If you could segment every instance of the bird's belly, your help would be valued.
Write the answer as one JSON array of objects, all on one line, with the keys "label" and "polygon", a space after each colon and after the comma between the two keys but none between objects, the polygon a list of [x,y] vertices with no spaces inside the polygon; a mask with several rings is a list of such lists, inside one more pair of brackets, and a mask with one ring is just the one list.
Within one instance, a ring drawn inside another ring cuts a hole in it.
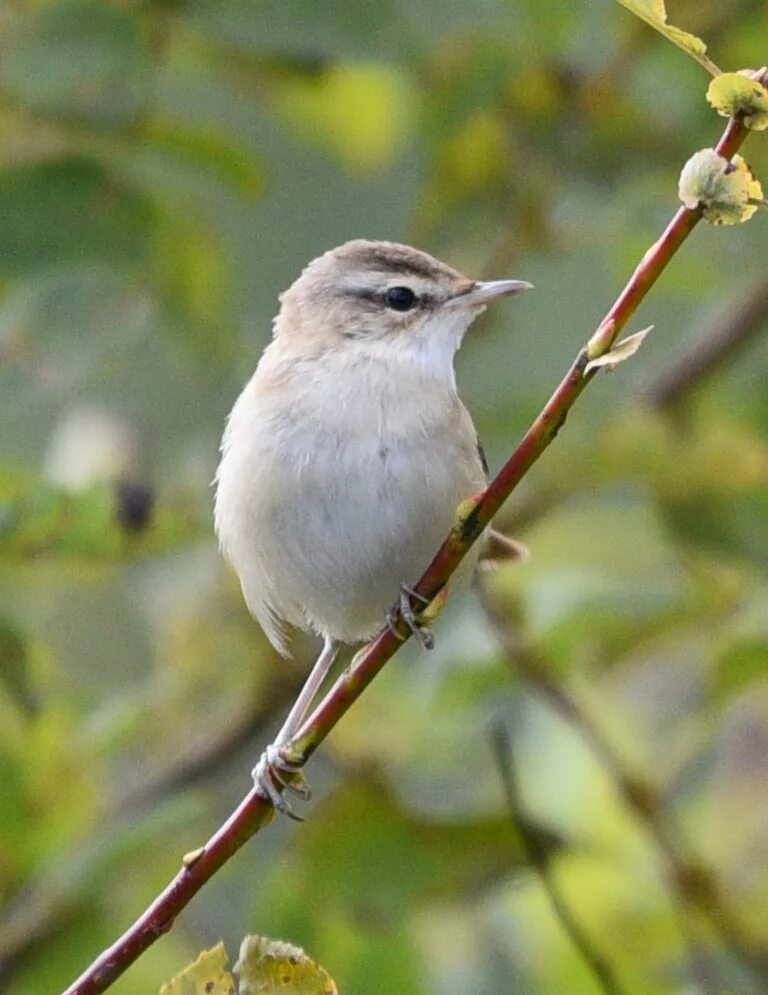
[{"label": "bird's belly", "polygon": [[262,551],[261,561],[271,564],[273,590],[279,594],[284,617],[296,624],[301,619],[313,629],[349,643],[370,637],[382,627],[387,609],[396,601],[400,584],[417,582],[451,527],[458,503],[478,488],[478,482],[450,445],[437,439],[432,447],[419,446],[417,453],[406,441],[380,439],[344,441],[344,457],[330,457],[327,443],[318,451],[302,447],[301,455],[283,452],[276,470],[280,500],[263,509],[264,517],[255,542],[273,547]]}]

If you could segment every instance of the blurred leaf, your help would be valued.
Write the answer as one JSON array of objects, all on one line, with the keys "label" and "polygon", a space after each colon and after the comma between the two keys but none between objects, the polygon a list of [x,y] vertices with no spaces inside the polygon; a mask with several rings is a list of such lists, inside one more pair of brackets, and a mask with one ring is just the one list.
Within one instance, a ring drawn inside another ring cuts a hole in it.
[{"label": "blurred leaf", "polygon": [[216,38],[235,49],[245,48],[290,59],[302,58],[310,62],[341,54],[358,56],[374,54],[380,50],[383,41],[391,31],[397,15],[396,5],[390,0],[361,0],[355,7],[353,17],[345,7],[334,4],[308,4],[303,0],[260,0],[259,4],[247,0],[185,0],[185,13],[195,21],[206,35]]},{"label": "blurred leaf", "polygon": [[624,6],[658,31],[677,46],[690,55],[714,76],[718,75],[720,71],[705,54],[706,46],[702,40],[694,35],[668,24],[664,0],[617,0]]},{"label": "blurred leaf", "polygon": [[578,491],[594,493],[596,488],[646,485],[658,498],[684,502],[693,498],[723,497],[727,500],[764,489],[768,483],[768,442],[750,423],[734,421],[730,413],[718,408],[707,414],[690,412],[683,432],[675,421],[658,412],[632,408],[616,418],[615,422],[600,433],[599,444],[586,453],[583,446],[572,452],[560,454],[557,462],[549,466],[543,462],[539,472],[550,487],[559,490],[558,480],[564,477],[579,481]]},{"label": "blurred leaf", "polygon": [[595,638],[605,616],[616,615],[625,630],[632,618],[645,621],[681,602],[683,573],[677,552],[666,536],[660,519],[650,499],[628,493],[572,502],[552,512],[525,536],[531,551],[531,562],[498,568],[486,580],[489,590],[503,599],[513,592],[524,599],[528,624],[536,636],[553,635],[555,630],[565,658],[573,653],[577,636],[586,637],[591,630]]},{"label": "blurred leaf", "polygon": [[21,710],[29,714],[35,712],[37,703],[30,677],[28,653],[24,636],[10,621],[0,617],[0,681],[11,698]]},{"label": "blurred leaf", "polygon": [[286,995],[337,995],[337,987],[324,968],[312,961],[301,948],[285,942],[255,935],[245,936],[241,944],[238,961],[232,969],[238,977],[238,995],[257,995],[261,993],[282,993]]},{"label": "blurred leaf", "polygon": [[768,632],[762,638],[744,639],[725,648],[718,654],[716,676],[716,693],[727,698],[743,690],[754,682],[768,677]]},{"label": "blurred leaf", "polygon": [[114,514],[114,501],[111,487],[105,483],[98,483],[76,496],[46,485],[30,490],[14,508],[11,527],[0,534],[0,553],[12,553],[24,555],[38,555],[53,548],[62,555],[102,555],[113,556],[119,549],[121,541]]},{"label": "blurred leaf", "polygon": [[662,502],[662,511],[669,526],[680,538],[721,556],[730,557],[737,555],[762,567],[768,566],[768,491],[763,487],[751,493],[722,497],[692,493],[688,498],[669,499]]},{"label": "blurred leaf", "polygon": [[384,64],[339,64],[331,67],[315,78],[295,77],[285,82],[276,95],[276,105],[286,120],[306,139],[337,154],[350,172],[358,173],[385,168],[400,154],[413,126],[417,95],[399,71]]},{"label": "blurred leaf", "polygon": [[162,297],[173,320],[171,326],[178,336],[207,358],[226,359],[235,355],[236,339],[234,324],[229,318],[230,274],[226,249],[216,227],[188,215],[165,212],[158,219],[154,234],[155,275],[162,291]]},{"label": "blurred leaf", "polygon": [[[396,923],[414,901],[446,897],[478,888],[481,883],[520,867],[524,857],[519,839],[506,816],[451,821],[431,820],[410,814],[390,792],[384,780],[367,775],[366,780],[340,786],[326,801],[314,816],[315,832],[297,841],[288,889],[294,889],[291,902],[307,903],[312,907],[332,903],[378,922]],[[365,831],[352,834],[337,832],[338,825],[365,825]],[[558,841],[552,836],[541,841],[554,850]],[[275,886],[285,892],[287,882],[280,879]],[[460,863],[454,860],[456,852],[463,854]]]},{"label": "blurred leaf", "polygon": [[139,534],[121,527],[119,495],[112,481],[101,481],[75,494],[50,485],[32,482],[20,483],[0,472],[0,558],[12,561],[48,556],[109,562],[148,553],[175,549],[182,541],[200,533],[200,525],[183,503],[160,503],[153,513],[151,523]]},{"label": "blurred leaf", "polygon": [[227,969],[228,957],[223,943],[219,942],[215,947],[201,952],[197,959],[185,968],[168,983],[161,987],[159,995],[235,995],[234,980]]},{"label": "blurred leaf", "polygon": [[118,186],[98,166],[84,160],[72,159],[66,161],[14,167],[0,172],[0,262],[0,276],[19,276],[61,263],[88,260],[94,263],[115,262],[130,264],[140,262],[146,253],[150,221],[148,206],[142,198]]},{"label": "blurred leaf", "polygon": [[500,115],[486,108],[473,111],[456,133],[447,137],[438,154],[438,169],[441,179],[459,191],[463,197],[470,196],[499,182],[506,174],[506,166],[509,153],[506,130]]},{"label": "blurred leaf", "polygon": [[4,745],[7,759],[17,763],[26,819],[18,825],[19,834],[14,843],[15,857],[21,867],[28,873],[49,857],[51,853],[81,837],[99,804],[94,788],[97,775],[93,754],[81,743],[72,711],[57,702],[41,708],[23,727],[23,735]]},{"label": "blurred leaf", "polygon": [[143,136],[143,145],[150,150],[155,150],[179,161],[202,169],[211,177],[217,177],[239,194],[252,199],[264,193],[264,176],[252,152],[235,143],[228,135],[210,129],[194,128],[174,121],[157,119],[149,127]]},{"label": "blurred leaf", "polygon": [[128,7],[91,0],[61,0],[39,5],[24,17],[20,12],[3,44],[3,54],[0,60],[0,85],[37,112],[81,119],[93,125],[114,127],[127,124],[141,112],[150,94],[154,69],[142,37],[141,23],[135,11]]}]

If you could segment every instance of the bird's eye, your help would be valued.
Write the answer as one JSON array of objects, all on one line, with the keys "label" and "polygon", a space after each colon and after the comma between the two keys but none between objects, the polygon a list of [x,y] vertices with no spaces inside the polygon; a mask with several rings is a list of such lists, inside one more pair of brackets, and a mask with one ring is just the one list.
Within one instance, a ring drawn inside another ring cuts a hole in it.
[{"label": "bird's eye", "polygon": [[388,307],[398,311],[407,311],[415,306],[417,299],[415,294],[410,288],[403,286],[397,286],[388,289],[385,296],[385,300]]}]

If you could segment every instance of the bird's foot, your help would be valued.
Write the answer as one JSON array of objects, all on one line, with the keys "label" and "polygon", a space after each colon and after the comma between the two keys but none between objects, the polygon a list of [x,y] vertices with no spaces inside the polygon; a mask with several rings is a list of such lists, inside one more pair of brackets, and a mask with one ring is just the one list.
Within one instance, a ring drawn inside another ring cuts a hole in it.
[{"label": "bird's foot", "polygon": [[404,640],[397,628],[397,622],[399,618],[403,620],[424,649],[432,649],[434,645],[434,639],[429,620],[425,618],[426,612],[422,611],[416,611],[413,606],[414,601],[418,602],[423,608],[428,608],[430,601],[403,582],[400,586],[400,592],[398,602],[386,615],[386,624],[390,631],[398,638]]},{"label": "bird's foot", "polygon": [[295,813],[284,796],[284,792],[290,792],[305,802],[311,798],[311,790],[302,773],[303,762],[290,755],[285,747],[275,743],[268,746],[262,755],[252,773],[254,785],[258,793],[271,802],[275,809],[295,821],[304,821],[302,817]]}]

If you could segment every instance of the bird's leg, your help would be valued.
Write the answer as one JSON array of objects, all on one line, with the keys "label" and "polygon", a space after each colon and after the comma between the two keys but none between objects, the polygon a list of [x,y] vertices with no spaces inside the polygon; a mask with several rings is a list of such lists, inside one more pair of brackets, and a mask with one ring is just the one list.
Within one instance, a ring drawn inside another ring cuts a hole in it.
[{"label": "bird's leg", "polygon": [[429,619],[425,619],[425,613],[415,611],[412,602],[417,600],[425,609],[430,605],[430,601],[405,583],[401,583],[398,603],[386,615],[386,626],[399,638],[403,639],[398,632],[396,626],[398,615],[403,619],[411,632],[418,640],[424,649],[432,649],[434,645],[434,638],[429,623]]},{"label": "bird's leg", "polygon": [[259,793],[271,801],[275,808],[299,822],[301,818],[293,813],[279,790],[278,784],[305,800],[310,797],[310,789],[303,777],[295,781],[286,779],[285,775],[299,775],[303,764],[287,754],[286,746],[298,730],[339,651],[339,645],[326,636],[323,648],[298,696],[273,743],[267,747],[253,771],[254,784]]}]

